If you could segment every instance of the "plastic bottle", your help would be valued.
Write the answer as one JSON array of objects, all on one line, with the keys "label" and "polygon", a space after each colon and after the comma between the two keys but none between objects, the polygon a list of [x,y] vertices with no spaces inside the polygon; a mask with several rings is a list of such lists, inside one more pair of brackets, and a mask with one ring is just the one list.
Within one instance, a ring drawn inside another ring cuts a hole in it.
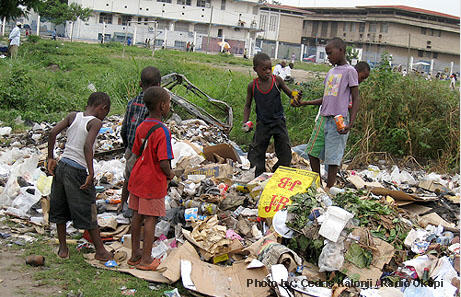
[{"label": "plastic bottle", "polygon": [[325,205],[326,206],[328,207],[332,205],[333,203],[330,197],[326,194],[322,193],[321,195],[320,193],[320,198]]}]

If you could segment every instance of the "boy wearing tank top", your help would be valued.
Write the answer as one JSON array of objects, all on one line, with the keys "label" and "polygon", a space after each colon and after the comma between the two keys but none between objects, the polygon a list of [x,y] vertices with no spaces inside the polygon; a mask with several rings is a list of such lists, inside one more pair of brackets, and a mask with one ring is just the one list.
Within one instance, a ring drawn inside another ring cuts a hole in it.
[{"label": "boy wearing tank top", "polygon": [[[62,258],[69,258],[69,250],[66,243],[66,225],[67,221],[73,220],[73,226],[78,229],[83,229],[88,231],[96,249],[95,259],[106,262],[114,257],[105,248],[101,240],[97,222],[96,195],[93,183],[94,173],[93,163],[94,149],[94,144],[97,135],[102,125],[102,121],[107,115],[110,109],[110,97],[104,92],[95,92],[89,96],[85,112],[71,112],[51,130],[48,142],[48,149],[47,168],[49,173],[54,176],[52,186],[50,198],[50,222],[56,223],[59,243],[58,256]],[[67,127],[67,141],[61,158],[58,163],[54,157],[54,148],[57,135]]]},{"label": "boy wearing tank top", "polygon": [[291,90],[286,86],[282,78],[272,74],[270,57],[266,54],[262,53],[258,53],[253,60],[254,69],[258,77],[249,83],[247,90],[247,96],[244,110],[243,123],[248,122],[250,116],[252,99],[255,100],[257,117],[255,133],[248,154],[248,158],[252,167],[256,166],[255,177],[265,172],[265,157],[266,151],[272,137],[274,138],[274,143],[276,155],[278,160],[272,169],[272,173],[280,166],[290,166],[291,160],[291,148],[285,121],[285,117],[283,107],[281,101],[281,90],[285,91],[289,98],[293,98]]}]

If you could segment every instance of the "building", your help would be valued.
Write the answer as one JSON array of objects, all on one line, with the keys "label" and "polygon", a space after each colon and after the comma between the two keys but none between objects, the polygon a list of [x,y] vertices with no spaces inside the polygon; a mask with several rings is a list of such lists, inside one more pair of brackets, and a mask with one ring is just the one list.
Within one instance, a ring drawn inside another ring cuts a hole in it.
[{"label": "building", "polygon": [[[232,53],[243,54],[244,49],[250,50],[254,47],[255,35],[258,30],[259,12],[259,5],[257,0],[145,0],[134,1],[122,0],[71,0],[70,3],[76,3],[93,10],[93,14],[87,22],[77,21],[74,25],[73,38],[85,40],[101,40],[103,35],[105,40],[123,41],[130,38],[133,44],[149,41],[157,46],[166,46],[172,48],[185,48],[187,42],[194,43],[196,50],[218,51],[222,49],[218,42],[224,40],[230,44]],[[70,22],[66,31],[71,33]],[[208,43],[208,33],[211,39]]]},{"label": "building", "polygon": [[275,58],[291,59],[292,54],[294,53],[297,60],[301,57],[301,40],[303,33],[302,27],[305,15],[310,14],[310,12],[295,7],[282,5],[265,4],[260,8],[259,19],[259,28],[261,32],[257,33],[257,46],[261,48],[262,51]]},{"label": "building", "polygon": [[387,52],[392,56],[392,65],[402,65],[406,67],[413,60],[413,68],[424,71],[430,71],[432,62],[433,72],[440,71],[449,71],[453,61],[453,71],[459,71],[460,45],[460,18],[452,15],[406,6],[362,6],[350,8],[303,8],[313,13],[304,16],[302,43],[306,45],[304,55],[314,55],[319,53],[318,49],[325,45],[326,41],[334,37],[341,37],[346,43],[362,50],[362,59],[372,64],[380,61],[381,55]]}]

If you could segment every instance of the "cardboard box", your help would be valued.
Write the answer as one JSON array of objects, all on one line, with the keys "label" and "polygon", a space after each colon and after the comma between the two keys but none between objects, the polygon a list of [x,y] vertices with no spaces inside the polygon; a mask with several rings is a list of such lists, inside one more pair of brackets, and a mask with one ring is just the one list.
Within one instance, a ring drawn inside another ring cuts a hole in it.
[{"label": "cardboard box", "polygon": [[225,159],[231,159],[235,162],[237,162],[241,163],[241,161],[240,157],[235,150],[232,145],[225,143],[221,144],[219,144],[211,146],[207,146],[203,148],[203,153],[207,161],[208,160],[216,163],[219,161],[215,158],[215,154]]},{"label": "cardboard box", "polygon": [[231,179],[233,175],[233,168],[231,165],[227,164],[211,164],[205,166],[194,169],[189,170],[185,172],[185,175],[204,175],[208,178],[212,177],[217,178],[227,178]]}]

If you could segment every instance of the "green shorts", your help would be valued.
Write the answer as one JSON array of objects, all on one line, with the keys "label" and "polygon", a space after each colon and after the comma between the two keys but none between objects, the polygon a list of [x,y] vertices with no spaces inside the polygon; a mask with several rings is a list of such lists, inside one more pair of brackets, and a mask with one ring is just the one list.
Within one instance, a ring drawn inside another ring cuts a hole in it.
[{"label": "green shorts", "polygon": [[320,159],[323,159],[325,148],[325,137],[324,133],[325,121],[325,117],[321,116],[320,116],[315,123],[315,125],[310,138],[305,152],[309,155]]}]

